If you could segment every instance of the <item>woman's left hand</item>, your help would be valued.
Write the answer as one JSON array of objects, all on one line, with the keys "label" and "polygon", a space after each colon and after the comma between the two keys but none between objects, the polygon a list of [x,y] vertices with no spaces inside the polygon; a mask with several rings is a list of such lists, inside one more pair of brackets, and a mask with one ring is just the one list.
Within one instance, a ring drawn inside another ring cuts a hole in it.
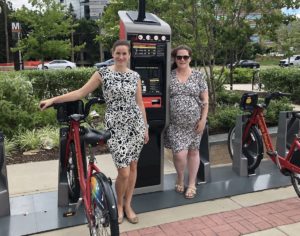
[{"label": "woman's left hand", "polygon": [[206,121],[204,120],[199,120],[195,128],[196,133],[199,134],[203,133],[203,132],[205,128]]},{"label": "woman's left hand", "polygon": [[147,144],[149,140],[149,133],[147,128],[144,135],[144,144]]}]

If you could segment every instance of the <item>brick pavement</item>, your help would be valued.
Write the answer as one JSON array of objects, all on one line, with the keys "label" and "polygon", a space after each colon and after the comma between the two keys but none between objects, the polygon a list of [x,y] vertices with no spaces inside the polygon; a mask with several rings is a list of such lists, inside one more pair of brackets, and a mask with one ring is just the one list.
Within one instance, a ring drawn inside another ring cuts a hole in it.
[{"label": "brick pavement", "polygon": [[299,198],[295,197],[296,198],[291,198],[248,207],[245,207],[230,211],[207,215],[160,225],[126,232],[122,233],[121,236],[174,236],[172,235],[181,236],[234,236],[247,234],[269,229],[279,226],[296,223],[300,221],[300,203]]}]

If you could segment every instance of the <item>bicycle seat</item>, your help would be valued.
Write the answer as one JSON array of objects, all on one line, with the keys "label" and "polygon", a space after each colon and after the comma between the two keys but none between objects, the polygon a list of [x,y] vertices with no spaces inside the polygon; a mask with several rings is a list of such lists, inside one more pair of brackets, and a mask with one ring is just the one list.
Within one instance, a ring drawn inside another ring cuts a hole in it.
[{"label": "bicycle seat", "polygon": [[99,145],[100,141],[101,142],[105,143],[111,136],[111,134],[109,130],[104,131],[100,131],[90,128],[85,128],[85,132],[84,139],[86,143],[94,147],[98,145]]}]

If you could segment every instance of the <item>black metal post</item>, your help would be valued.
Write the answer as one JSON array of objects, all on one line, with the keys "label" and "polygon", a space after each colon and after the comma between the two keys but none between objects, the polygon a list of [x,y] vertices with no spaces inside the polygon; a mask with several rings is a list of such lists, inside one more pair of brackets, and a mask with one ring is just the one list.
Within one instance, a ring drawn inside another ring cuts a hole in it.
[{"label": "black metal post", "polygon": [[139,0],[138,12],[138,16],[136,21],[139,22],[143,22],[146,17],[145,9],[146,7],[146,1],[144,0]]}]

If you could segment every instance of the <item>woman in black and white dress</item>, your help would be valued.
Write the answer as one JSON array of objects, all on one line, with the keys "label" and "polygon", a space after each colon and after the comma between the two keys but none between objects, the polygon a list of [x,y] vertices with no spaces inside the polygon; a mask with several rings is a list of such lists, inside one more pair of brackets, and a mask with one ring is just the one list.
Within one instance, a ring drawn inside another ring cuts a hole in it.
[{"label": "woman in black and white dress", "polygon": [[[187,45],[180,45],[172,51],[172,56],[174,60],[174,68],[171,72],[169,90],[170,88],[170,123],[165,133],[165,147],[171,149],[172,149],[175,168],[177,173],[177,177],[175,186],[175,190],[180,193],[185,193],[185,197],[190,199],[195,197],[197,188],[196,187],[196,180],[200,162],[199,148],[202,135],[206,122],[208,110],[208,92],[207,85],[204,74],[197,70],[191,68],[190,66],[192,51]],[[187,166],[188,172],[188,185],[185,191],[184,171]]]},{"label": "woman in black and white dress", "polygon": [[142,99],[142,92],[140,76],[137,72],[131,70],[127,67],[130,57],[130,45],[128,41],[119,40],[114,43],[112,50],[112,55],[116,64],[111,66],[102,68],[95,72],[87,83],[81,88],[66,94],[48,99],[40,102],[40,108],[43,110],[55,103],[60,103],[82,99],[98,87],[102,86],[103,93],[107,106],[105,117],[105,124],[106,128],[110,129],[112,135],[108,142],[109,148],[118,171],[118,174],[115,185],[116,189],[119,221],[119,223],[123,223],[124,214],[130,223],[138,223],[138,218],[131,206],[131,203],[137,175],[137,166],[139,155],[143,146],[149,140],[146,114]]}]

